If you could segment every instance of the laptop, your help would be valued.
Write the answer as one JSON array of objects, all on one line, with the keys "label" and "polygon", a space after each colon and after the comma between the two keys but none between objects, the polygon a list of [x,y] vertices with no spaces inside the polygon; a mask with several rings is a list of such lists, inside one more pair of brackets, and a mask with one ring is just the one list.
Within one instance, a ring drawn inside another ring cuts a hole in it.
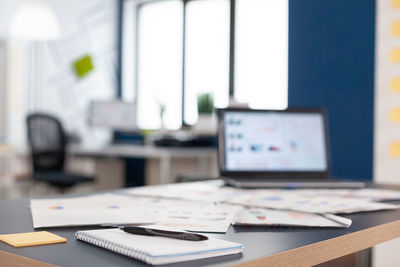
[{"label": "laptop", "polygon": [[330,157],[327,130],[326,112],[322,109],[259,110],[236,108],[218,109],[218,161],[220,174],[228,185],[244,188],[361,188],[365,186],[364,182],[340,181],[334,181],[330,175]]}]

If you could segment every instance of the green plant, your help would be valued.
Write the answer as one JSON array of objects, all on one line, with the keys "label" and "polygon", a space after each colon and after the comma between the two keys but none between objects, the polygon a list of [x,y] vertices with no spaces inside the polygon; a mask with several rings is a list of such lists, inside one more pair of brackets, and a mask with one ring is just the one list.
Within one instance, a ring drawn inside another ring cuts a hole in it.
[{"label": "green plant", "polygon": [[214,110],[214,103],[212,94],[208,93],[204,93],[199,95],[197,101],[198,109],[198,113],[201,114],[212,114]]}]

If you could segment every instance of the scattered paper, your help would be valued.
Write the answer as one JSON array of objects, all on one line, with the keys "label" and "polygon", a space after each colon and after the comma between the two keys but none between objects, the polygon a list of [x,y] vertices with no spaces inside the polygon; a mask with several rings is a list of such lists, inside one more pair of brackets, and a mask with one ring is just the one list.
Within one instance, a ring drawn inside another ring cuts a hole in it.
[{"label": "scattered paper", "polygon": [[391,204],[385,203],[373,202],[369,202],[363,203],[361,202],[357,204],[356,203],[351,207],[341,210],[337,210],[331,213],[343,214],[347,214],[361,212],[373,211],[386,210],[390,210],[399,209],[400,205]]},{"label": "scattered paper", "polygon": [[400,200],[400,191],[391,190],[374,188],[364,188],[362,189],[300,189],[296,191],[299,195],[312,197],[315,196],[332,196],[344,198],[359,198],[371,201],[383,201]]},{"label": "scattered paper", "polygon": [[371,202],[368,199],[332,196],[312,195],[308,195],[299,190],[256,190],[251,194],[245,195],[225,200],[225,203],[240,205],[248,207],[270,208],[273,209],[298,211],[312,213],[318,213],[322,214],[327,213],[349,213],[365,211],[395,209],[400,207],[397,205]]},{"label": "scattered paper", "polygon": [[400,200],[400,191],[384,189],[372,188],[363,188],[365,189],[355,190],[354,192],[354,196],[364,198],[366,198],[373,201],[385,201]]},{"label": "scattered paper", "polygon": [[88,225],[113,224],[138,224],[155,223],[154,217],[141,209],[135,209],[135,204],[130,197],[112,194],[100,194],[92,196],[72,198],[54,199],[31,199],[30,204],[34,228],[49,227],[79,226]]},{"label": "scattered paper", "polygon": [[[376,202],[377,201],[400,200],[400,191],[367,188],[363,189],[300,189],[296,190],[280,189],[262,189],[250,190],[225,187],[220,179],[213,181],[143,187],[124,190],[114,194],[110,193],[84,197],[56,199],[43,199],[31,200],[31,211],[35,228],[112,224],[156,224],[176,229],[198,232],[225,233],[228,229],[231,223],[240,224],[292,225],[316,227],[347,227],[351,224],[351,220],[333,215],[357,212],[396,209],[400,206],[392,204]],[[242,210],[244,206],[251,209]]]},{"label": "scattered paper", "polygon": [[250,209],[242,209],[235,218],[234,225],[266,225],[270,226],[274,225],[283,226],[314,227],[333,227],[346,228],[350,226],[352,222],[351,219],[346,218],[330,214],[322,215],[290,211],[286,211],[266,209],[248,208]]},{"label": "scattered paper", "polygon": [[158,197],[172,199],[189,200],[214,203],[223,201],[223,200],[228,198],[239,195],[245,192],[245,191],[236,188],[228,187],[222,187],[224,183],[222,180],[216,180],[212,181],[202,182],[182,183],[164,185],[150,186],[138,187],[130,189],[124,191],[127,195],[141,196]]},{"label": "scattered paper", "polygon": [[176,229],[202,232],[225,233],[228,229],[240,207],[221,204],[217,205],[211,203],[144,197],[120,195],[118,194],[100,194],[95,196],[64,199],[53,199],[31,200],[31,208],[34,225],[35,228],[44,227],[54,227],[88,225],[96,225],[143,224],[155,223],[171,227]]},{"label": "scattered paper", "polygon": [[148,211],[157,219],[157,223],[174,229],[201,232],[225,233],[229,228],[237,213],[241,208],[237,206],[227,205],[221,204],[217,205],[206,203],[187,201],[177,200],[157,199],[153,203],[145,205],[147,211]]}]

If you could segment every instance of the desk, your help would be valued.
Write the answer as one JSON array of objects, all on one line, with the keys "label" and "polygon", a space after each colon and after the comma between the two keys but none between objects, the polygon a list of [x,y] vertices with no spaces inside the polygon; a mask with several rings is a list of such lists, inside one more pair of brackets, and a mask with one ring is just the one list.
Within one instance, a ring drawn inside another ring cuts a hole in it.
[{"label": "desk", "polygon": [[[242,243],[245,247],[243,255],[233,255],[176,264],[167,266],[229,266],[234,265],[245,266],[310,266],[321,263],[363,250],[383,242],[400,237],[400,210],[394,210],[354,214],[347,216],[353,220],[353,225],[347,229],[266,228],[256,227],[231,227],[226,234],[214,234],[215,237]],[[18,257],[22,256],[64,266],[149,266],[140,262],[74,239],[74,233],[79,230],[87,228],[75,228],[51,229],[49,231],[69,239],[66,244],[21,248],[16,249],[0,242],[0,263],[8,261],[10,266],[12,262],[22,262],[23,264],[17,266],[35,266],[30,259]],[[0,233],[28,232],[33,231],[28,199],[12,200],[0,201]],[[11,256],[6,253],[12,253],[17,255]]]},{"label": "desk", "polygon": [[[150,178],[146,181],[149,184],[164,184],[176,181],[171,180],[174,176],[172,172],[172,161],[175,159],[197,159],[197,171],[202,174],[208,177],[215,177],[217,174],[217,153],[215,148],[207,148],[199,147],[193,148],[159,147],[147,145],[115,144],[99,148],[90,148],[79,146],[70,146],[68,149],[68,153],[73,156],[82,157],[89,157],[97,159],[106,158],[121,158],[125,157],[138,158],[143,158],[148,159],[148,165],[146,168],[146,172]],[[109,171],[105,170],[105,163],[96,164],[96,166],[99,170],[96,176],[101,180],[104,180],[108,178],[101,179],[105,176],[110,177]],[[108,168],[115,169],[115,165],[113,166],[110,164]],[[114,170],[113,175],[115,178],[115,174],[120,172]],[[160,171],[158,173],[154,173],[155,168]],[[101,187],[97,189],[108,189],[105,187]],[[159,164],[159,168],[155,167]],[[117,187],[111,187],[112,189]]]}]

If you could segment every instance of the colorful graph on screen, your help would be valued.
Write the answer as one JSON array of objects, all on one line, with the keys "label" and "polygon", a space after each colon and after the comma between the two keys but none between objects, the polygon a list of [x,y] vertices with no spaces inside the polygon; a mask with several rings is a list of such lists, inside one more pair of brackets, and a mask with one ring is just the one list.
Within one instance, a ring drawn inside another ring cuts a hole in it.
[{"label": "colorful graph on screen", "polygon": [[225,114],[224,120],[225,132],[225,143],[226,169],[232,171],[324,171],[327,167],[327,161],[323,115],[318,113],[250,112],[230,111]]}]

